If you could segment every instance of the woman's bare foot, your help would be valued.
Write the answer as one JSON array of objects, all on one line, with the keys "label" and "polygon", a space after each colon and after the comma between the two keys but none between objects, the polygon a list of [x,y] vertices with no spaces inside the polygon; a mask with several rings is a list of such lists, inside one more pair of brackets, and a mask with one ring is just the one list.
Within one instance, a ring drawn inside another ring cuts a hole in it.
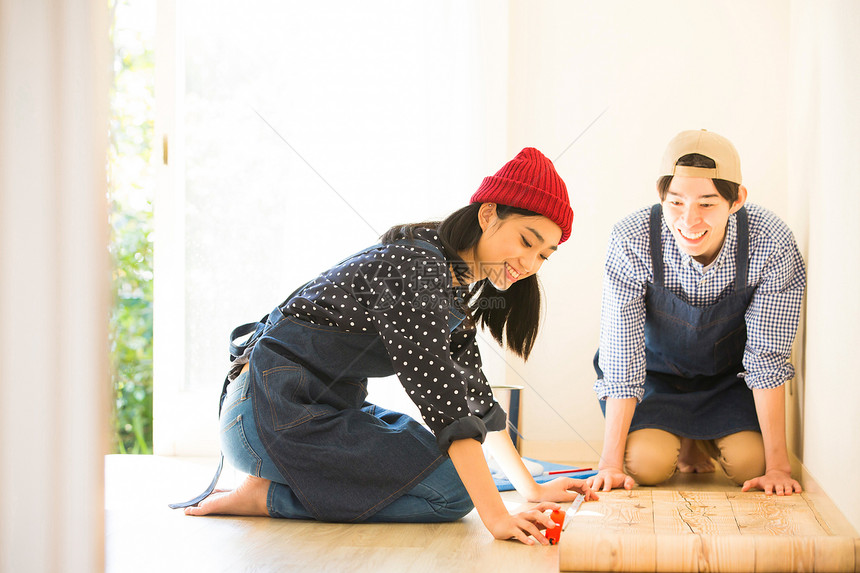
[{"label": "woman's bare foot", "polygon": [[711,458],[704,452],[700,449],[694,440],[681,437],[681,446],[677,466],[680,472],[685,473],[709,473],[715,471],[715,467]]},{"label": "woman's bare foot", "polygon": [[217,490],[196,506],[185,508],[185,514],[199,516],[214,514],[252,516],[269,516],[266,505],[268,492],[271,481],[266,479],[249,475],[235,490]]}]

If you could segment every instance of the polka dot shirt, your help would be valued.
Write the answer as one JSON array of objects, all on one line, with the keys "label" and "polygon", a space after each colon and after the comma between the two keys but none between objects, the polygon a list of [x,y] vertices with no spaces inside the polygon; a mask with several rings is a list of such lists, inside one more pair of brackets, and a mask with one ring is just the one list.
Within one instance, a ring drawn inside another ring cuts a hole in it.
[{"label": "polka dot shirt", "polygon": [[450,331],[449,320],[456,322],[462,308],[462,298],[467,292],[465,288],[453,287],[449,265],[439,254],[421,243],[426,242],[443,251],[434,229],[419,229],[414,233],[418,242],[377,245],[360,252],[320,275],[289,302],[283,313],[311,323],[337,327],[345,332],[376,333],[381,336],[396,375],[444,450],[453,440],[465,438],[483,439],[486,431],[505,429],[506,416],[495,400],[483,373],[474,325],[461,323]]}]

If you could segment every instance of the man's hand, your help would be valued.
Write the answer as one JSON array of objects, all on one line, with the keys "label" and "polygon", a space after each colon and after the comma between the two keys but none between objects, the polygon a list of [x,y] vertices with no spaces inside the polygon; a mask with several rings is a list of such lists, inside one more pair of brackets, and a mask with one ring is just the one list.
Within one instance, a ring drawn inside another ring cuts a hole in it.
[{"label": "man's hand", "polygon": [[618,488],[622,487],[627,490],[632,489],[636,484],[633,478],[624,473],[620,468],[601,468],[597,475],[591,477],[586,480],[587,485],[595,491],[609,491],[614,488]]},{"label": "man's hand", "polygon": [[748,491],[753,488],[761,489],[768,495],[791,495],[795,492],[800,494],[802,491],[801,485],[791,477],[790,473],[780,470],[768,470],[765,475],[748,480],[743,484],[742,491]]}]

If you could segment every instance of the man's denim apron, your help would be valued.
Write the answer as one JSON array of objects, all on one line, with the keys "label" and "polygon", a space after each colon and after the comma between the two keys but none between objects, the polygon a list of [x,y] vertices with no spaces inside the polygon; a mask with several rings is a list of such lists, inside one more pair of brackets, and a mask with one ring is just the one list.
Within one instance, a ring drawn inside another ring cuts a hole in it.
[{"label": "man's denim apron", "polygon": [[[293,297],[301,293],[303,286],[258,323],[238,327],[231,336],[231,357],[239,357],[246,346],[250,348],[248,376],[257,434],[277,469],[306,510],[318,520],[347,522],[365,520],[419,484],[447,459],[440,450],[433,434],[407,415],[387,410],[366,402],[368,378],[392,376],[395,372],[390,357],[378,333],[347,333],[338,328],[309,323],[283,314]],[[215,477],[205,493],[189,501],[170,505],[177,508],[196,504],[213,491],[223,464],[223,456]],[[448,327],[452,332],[466,317],[449,301]],[[445,259],[436,245],[415,238],[413,242]],[[236,347],[232,338],[253,331],[252,341]],[[222,405],[228,384],[239,372],[235,364],[222,391]]]},{"label": "man's denim apron", "polygon": [[[705,307],[692,306],[664,287],[664,267],[662,247],[662,206],[658,203],[652,207],[650,218],[650,245],[654,282],[646,285],[645,302],[646,310],[645,333],[646,367],[645,393],[631,420],[630,432],[645,428],[657,428],[691,439],[714,439],[745,430],[760,431],[752,393],[743,380],[743,355],[747,337],[745,315],[755,289],[747,285],[749,241],[748,215],[744,207],[737,212],[736,278],[733,292],[712,305]],[[603,376],[595,355],[594,365],[599,377]],[[601,408],[605,411],[605,401],[601,401]]]}]

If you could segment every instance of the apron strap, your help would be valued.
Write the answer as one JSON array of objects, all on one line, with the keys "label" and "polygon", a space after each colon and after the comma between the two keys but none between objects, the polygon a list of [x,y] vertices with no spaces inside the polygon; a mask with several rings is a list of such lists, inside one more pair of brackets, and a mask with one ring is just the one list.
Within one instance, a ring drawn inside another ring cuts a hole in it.
[{"label": "apron strap", "polygon": [[736,213],[737,225],[736,273],[735,284],[735,292],[740,292],[747,287],[747,282],[749,259],[749,233],[748,214],[744,206]]},{"label": "apron strap", "polygon": [[[229,349],[231,362],[242,356],[248,348],[252,348],[268,328],[278,323],[284,316],[282,308],[286,308],[290,300],[316,280],[312,279],[301,286],[291,293],[284,302],[277,306],[273,311],[261,318],[258,322],[244,324],[235,328],[230,335]],[[441,250],[431,243],[420,239],[400,239],[394,243],[406,245],[416,245],[435,253],[445,260],[444,255]],[[335,266],[339,266],[357,255],[360,251],[343,260]],[[240,343],[236,342],[239,338],[254,333],[245,341]],[[370,248],[381,246],[377,244]],[[230,379],[236,378],[234,374]],[[464,316],[460,316],[461,321]]]},{"label": "apron strap", "polygon": [[664,280],[664,269],[662,251],[662,207],[659,203],[652,206],[650,214],[650,248],[652,261],[653,279],[654,286],[662,287]]},{"label": "apron strap", "polygon": [[207,497],[213,492],[218,481],[223,468],[224,458],[223,453],[221,453],[218,467],[214,476],[210,484],[206,490],[195,498],[184,502],[168,504],[168,507],[172,509],[183,508],[196,505]]},{"label": "apron strap", "polygon": [[[167,504],[172,509],[183,508],[196,505],[207,497],[213,492],[222,472],[224,460],[223,452],[220,452],[220,460],[214,476],[209,485],[202,493],[190,500],[183,502]],[[218,412],[220,417],[222,406],[227,393],[227,387],[232,380],[230,376],[226,377],[222,387],[222,391],[220,396]]]},{"label": "apron strap", "polygon": [[[260,321],[253,323],[248,323],[237,327],[231,332],[230,337],[229,349],[231,362],[241,356],[242,356],[246,348],[258,339],[266,324],[269,315],[265,315]],[[253,332],[254,333],[248,340],[242,343],[237,343],[236,340]]]}]

